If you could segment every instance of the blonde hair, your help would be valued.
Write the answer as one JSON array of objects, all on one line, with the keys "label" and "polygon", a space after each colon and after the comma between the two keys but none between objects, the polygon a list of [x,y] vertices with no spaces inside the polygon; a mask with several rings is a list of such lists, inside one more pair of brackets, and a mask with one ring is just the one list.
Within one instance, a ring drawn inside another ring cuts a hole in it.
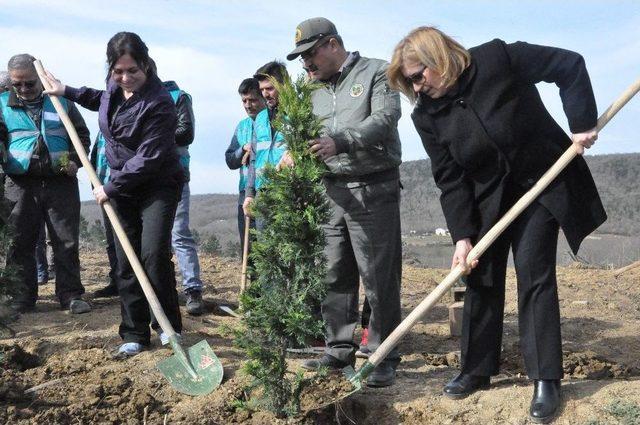
[{"label": "blonde hair", "polygon": [[412,84],[408,83],[402,72],[404,61],[409,60],[421,63],[441,76],[445,87],[452,86],[465,69],[469,66],[471,58],[469,52],[461,45],[450,37],[434,27],[422,26],[413,30],[397,44],[394,50],[391,63],[387,71],[390,87],[403,93],[414,103],[417,97]]}]

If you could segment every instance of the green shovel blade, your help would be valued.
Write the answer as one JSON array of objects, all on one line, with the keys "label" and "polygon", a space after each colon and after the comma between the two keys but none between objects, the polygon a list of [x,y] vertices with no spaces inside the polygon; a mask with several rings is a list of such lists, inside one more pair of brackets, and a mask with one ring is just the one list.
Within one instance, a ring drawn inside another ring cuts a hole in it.
[{"label": "green shovel blade", "polygon": [[[208,394],[220,385],[223,377],[223,368],[221,363],[207,342],[203,340],[184,351],[178,344],[172,344],[175,352],[172,356],[158,363],[157,367],[162,374],[177,391],[194,396]],[[181,353],[187,354],[183,357]]]},{"label": "green shovel blade", "polygon": [[358,371],[355,371],[353,367],[349,366],[342,369],[343,376],[353,385],[353,390],[347,395],[350,395],[362,389],[362,383],[369,375],[375,367],[374,365],[366,361]]}]

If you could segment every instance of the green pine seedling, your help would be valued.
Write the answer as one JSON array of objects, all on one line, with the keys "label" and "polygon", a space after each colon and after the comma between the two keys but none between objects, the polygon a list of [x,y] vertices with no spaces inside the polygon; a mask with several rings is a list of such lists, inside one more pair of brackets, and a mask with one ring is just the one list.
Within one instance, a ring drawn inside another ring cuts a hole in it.
[{"label": "green pine seedling", "polygon": [[300,394],[315,378],[305,378],[302,373],[288,370],[286,359],[287,348],[294,344],[302,345],[310,339],[322,335],[323,323],[314,314],[314,306],[318,306],[325,293],[326,258],[323,253],[325,239],[321,225],[328,220],[329,208],[321,178],[327,168],[309,152],[308,141],[320,136],[321,122],[312,112],[311,93],[318,87],[301,76],[294,82],[287,80],[283,85],[273,81],[279,92],[279,110],[274,125],[282,134],[295,166],[277,170],[271,166],[265,171],[266,181],[253,205],[255,215],[266,222],[265,230],[254,235],[258,238],[251,246],[251,256],[253,281],[240,298],[241,307],[244,312],[242,327],[235,331],[236,344],[244,350],[248,359],[243,370],[252,380],[249,390],[252,395],[251,405],[266,408],[280,417],[295,415],[300,410]]}]

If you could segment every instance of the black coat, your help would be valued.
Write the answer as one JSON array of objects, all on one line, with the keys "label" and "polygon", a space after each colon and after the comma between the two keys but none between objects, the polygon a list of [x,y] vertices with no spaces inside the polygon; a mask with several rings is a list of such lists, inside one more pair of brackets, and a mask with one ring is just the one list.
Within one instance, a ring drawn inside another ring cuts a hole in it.
[{"label": "black coat", "polygon": [[[497,39],[471,49],[472,62],[444,97],[434,100],[422,94],[411,116],[432,163],[434,179],[441,192],[441,204],[454,242],[467,237],[476,243],[517,200],[527,190],[543,175],[571,144],[571,140],[546,110],[535,86],[539,81],[554,82],[559,88],[564,109],[572,133],[584,132],[597,126],[597,110],[590,81],[582,56],[570,51],[520,42],[509,44]],[[573,251],[577,252],[583,239],[606,220],[606,214],[586,162],[581,156],[574,159],[538,199],[559,222]]]}]

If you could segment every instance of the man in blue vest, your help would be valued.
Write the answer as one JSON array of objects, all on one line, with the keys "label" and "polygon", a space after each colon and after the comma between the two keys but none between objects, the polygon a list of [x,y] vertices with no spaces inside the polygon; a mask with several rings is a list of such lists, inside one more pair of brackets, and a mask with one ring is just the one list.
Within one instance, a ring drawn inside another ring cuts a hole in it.
[{"label": "man in blue vest", "polygon": [[272,122],[277,115],[278,99],[278,92],[271,79],[275,79],[278,83],[283,84],[287,75],[286,66],[282,63],[275,60],[264,65],[257,70],[254,76],[258,81],[261,92],[268,107],[255,117],[254,126],[255,148],[251,151],[245,199],[243,203],[244,214],[251,217],[250,206],[264,181],[262,174],[267,165],[277,166],[286,150],[283,135],[273,127]]},{"label": "man in blue vest", "polygon": [[[8,220],[13,232],[6,265],[18,268],[20,280],[18,291],[12,298],[12,306],[20,313],[34,310],[38,292],[34,254],[36,242],[40,231],[40,223],[44,220],[51,235],[54,254],[57,262],[56,295],[62,308],[76,314],[90,311],[90,305],[81,299],[84,289],[80,279],[79,252],[79,242],[80,201],[76,175],[80,162],[62,122],[48,96],[43,96],[41,84],[33,64],[35,58],[27,54],[18,54],[9,59],[8,68],[12,89],[0,95],[0,143],[4,145],[7,154],[2,166],[6,174],[5,195],[11,212]],[[74,104],[60,98],[84,146],[88,151],[89,141],[89,131]]]},{"label": "man in blue vest", "polygon": [[177,150],[186,173],[187,179],[183,186],[182,196],[177,208],[172,234],[172,244],[182,276],[182,285],[186,298],[186,310],[189,315],[201,315],[204,310],[202,295],[203,286],[200,276],[200,269],[198,256],[196,248],[196,244],[189,227],[189,207],[190,203],[189,168],[190,159],[189,146],[194,141],[195,121],[192,106],[192,100],[190,95],[179,88],[175,81],[168,81],[163,83],[175,102],[177,110],[178,121],[175,135]]},{"label": "man in blue vest", "polygon": [[239,94],[244,108],[248,116],[239,122],[236,128],[230,144],[225,153],[226,163],[231,170],[239,169],[239,187],[238,208],[237,215],[241,252],[243,252],[245,223],[243,207],[250,154],[252,146],[254,121],[259,113],[265,110],[266,106],[265,101],[260,92],[258,80],[254,78],[247,78],[242,81],[238,89]]},{"label": "man in blue vest", "polygon": [[[4,71],[0,71],[0,94],[10,89],[10,78],[8,72]],[[0,203],[4,198],[4,181],[5,179],[4,172],[0,167]],[[6,156],[6,149],[4,145],[0,143],[0,163],[4,163]]]},{"label": "man in blue vest", "polygon": [[[113,297],[118,295],[117,276],[117,259],[113,227],[104,209],[101,209],[106,241],[106,252],[110,267],[109,274],[109,283],[106,287],[96,290],[93,295],[98,298],[105,297]],[[109,182],[110,172],[109,166],[107,162],[105,150],[106,146],[106,142],[100,130],[97,135],[92,149],[91,150],[90,160],[98,178],[104,186]]]}]

